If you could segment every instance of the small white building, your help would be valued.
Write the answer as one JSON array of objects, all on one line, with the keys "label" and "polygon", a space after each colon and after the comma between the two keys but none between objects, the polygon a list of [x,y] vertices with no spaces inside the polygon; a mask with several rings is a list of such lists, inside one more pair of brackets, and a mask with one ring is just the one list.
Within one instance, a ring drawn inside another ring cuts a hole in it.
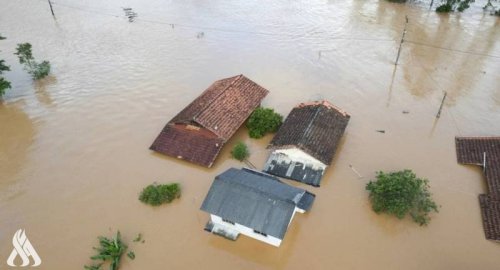
[{"label": "small white building", "polygon": [[264,167],[264,171],[277,176],[294,180],[315,186],[319,186],[322,177],[327,167],[331,164],[340,140],[345,130],[350,118],[348,114],[327,101],[316,101],[318,102],[301,103],[292,110],[268,146],[272,151]]},{"label": "small white building", "polygon": [[315,199],[315,195],[305,190],[285,184],[275,177],[264,173],[248,169],[239,169],[231,168],[216,177],[201,207],[202,210],[210,214],[210,220],[206,225],[205,230],[235,241],[240,234],[248,236],[274,246],[279,247],[296,212],[304,213],[310,209]]}]

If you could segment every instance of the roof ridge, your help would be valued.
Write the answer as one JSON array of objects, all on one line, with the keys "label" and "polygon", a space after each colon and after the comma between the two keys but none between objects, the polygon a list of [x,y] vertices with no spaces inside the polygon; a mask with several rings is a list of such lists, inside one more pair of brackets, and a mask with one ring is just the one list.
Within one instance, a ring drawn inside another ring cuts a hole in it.
[{"label": "roof ridge", "polygon": [[310,131],[312,127],[313,122],[315,121],[318,115],[320,110],[323,107],[319,106],[318,106],[315,113],[314,114],[313,118],[312,118],[304,132],[301,137],[299,141],[300,144],[303,144],[303,141],[306,137],[306,133],[307,135]]},{"label": "roof ridge", "polygon": [[[285,202],[289,202],[294,204],[297,205],[298,201],[297,203],[292,199],[284,199],[279,197],[279,196],[269,192],[263,191],[257,188],[252,185],[246,185],[242,183],[236,181],[232,181],[228,179],[221,178],[218,176],[215,178],[231,184],[232,184],[249,188],[251,190],[256,192],[260,194],[267,194],[274,199]],[[284,183],[276,177],[278,179],[268,179],[279,183],[280,184],[285,185],[292,188],[300,190],[300,191],[302,195],[299,200],[300,201],[307,190],[288,185],[288,184]],[[242,170],[235,169],[239,172],[242,172]]]},{"label": "roof ridge", "polygon": [[[201,109],[197,114],[193,116],[193,121],[194,121],[200,125],[202,126],[204,125],[196,121],[196,118],[203,112],[212,104],[222,96],[222,94],[226,92],[229,88],[231,86],[244,75],[242,74],[238,74],[240,75],[234,76],[234,78],[230,84],[229,84],[214,98]],[[206,127],[204,128],[206,128],[213,132],[219,137],[221,137],[218,133]],[[225,80],[223,79],[222,79],[218,81]]]},{"label": "roof ridge", "polygon": [[347,116],[349,116],[349,114],[344,110],[331,103],[331,102],[325,99],[321,100],[320,100],[309,102],[304,102],[300,103],[293,108],[299,108],[309,106],[323,106],[334,110],[346,117]]}]

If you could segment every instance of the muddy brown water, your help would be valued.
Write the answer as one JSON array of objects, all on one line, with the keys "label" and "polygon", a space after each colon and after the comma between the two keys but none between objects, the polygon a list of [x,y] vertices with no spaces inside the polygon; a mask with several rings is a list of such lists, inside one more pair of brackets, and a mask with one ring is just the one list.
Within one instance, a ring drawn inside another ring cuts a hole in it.
[{"label": "muddy brown water", "polygon": [[[10,64],[12,71],[6,74],[13,86],[0,106],[0,269],[9,269],[5,262],[12,249],[12,235],[23,227],[42,260],[41,269],[80,269],[87,264],[98,235],[109,235],[119,228],[137,256],[134,261],[123,258],[123,269],[500,269],[500,245],[484,239],[477,195],[487,191],[480,168],[457,165],[454,147],[455,135],[500,135],[500,19],[482,13],[480,1],[463,15],[439,15],[428,11],[425,2],[405,6],[378,1],[137,1],[55,1],[54,8],[57,20],[53,19],[46,1],[26,0],[11,1],[0,0],[0,32],[7,40],[0,41],[1,56]],[[214,176],[232,166],[243,166],[229,158],[229,149],[238,139],[249,143],[252,153],[251,162],[262,168],[267,154],[265,147],[272,136],[250,141],[243,127],[228,144],[210,170],[153,153],[147,149],[165,123],[215,80],[241,73],[271,90],[263,104],[286,114],[299,102],[325,98],[353,115],[340,149],[320,188],[305,187],[318,196],[311,213],[296,216],[281,247],[275,248],[245,237],[233,242],[206,233],[202,229],[209,216],[198,210]],[[428,227],[423,228],[408,221],[375,214],[370,209],[364,187],[377,170],[396,170],[411,167],[418,175],[429,179],[434,197],[441,207]],[[151,182],[179,181],[183,189],[182,198],[167,206],[154,208],[141,204],[137,199],[140,189]],[[51,60],[53,71],[49,78],[33,83],[12,54],[16,43],[32,42],[35,58]],[[394,72],[394,62],[406,14],[410,21],[399,64]],[[131,24],[125,16],[122,7],[131,7],[138,15]],[[444,90],[448,95],[440,120],[435,118]],[[130,241],[139,233],[143,233],[145,244],[137,244]],[[350,165],[363,177],[358,177]]]}]

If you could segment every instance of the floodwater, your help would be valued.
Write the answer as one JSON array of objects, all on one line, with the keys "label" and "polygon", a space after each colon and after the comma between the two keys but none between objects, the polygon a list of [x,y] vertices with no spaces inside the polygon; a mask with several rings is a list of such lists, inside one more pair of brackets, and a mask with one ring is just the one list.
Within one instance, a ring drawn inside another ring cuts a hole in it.
[{"label": "floodwater", "polygon": [[[482,12],[480,1],[462,15],[439,15],[429,10],[425,2],[408,5],[391,4],[385,1],[307,0],[160,1],[118,0],[54,1],[55,21],[45,0],[0,0],[0,33],[8,38],[0,42],[1,58],[6,59],[12,70],[5,75],[12,85],[0,107],[0,269],[9,269],[5,262],[12,249],[12,235],[22,227],[43,261],[39,269],[80,269],[87,264],[98,235],[110,235],[119,228],[136,256],[135,260],[123,259],[122,269],[497,269],[500,264],[500,244],[485,240],[477,196],[487,191],[480,169],[456,164],[454,136],[500,135],[500,20]],[[232,242],[204,232],[203,227],[209,217],[198,209],[214,177],[229,167],[243,165],[229,158],[229,149],[238,139],[248,143],[252,151],[251,162],[262,168],[267,154],[265,147],[272,136],[250,141],[243,127],[228,144],[210,170],[153,153],[148,148],[165,123],[216,79],[244,74],[271,91],[263,103],[286,115],[296,103],[325,98],[350,113],[352,117],[333,165],[329,169],[320,188],[305,187],[318,196],[310,213],[296,216],[281,247],[275,248],[244,237]],[[441,207],[427,227],[371,212],[364,186],[380,170],[397,170],[412,168],[418,175],[429,179],[434,198]],[[181,182],[183,197],[169,205],[154,208],[141,204],[136,198],[143,186],[155,182]],[[22,42],[32,42],[35,58],[52,62],[52,76],[34,84],[13,55],[15,45]],[[410,20],[397,69],[394,64],[406,14]],[[448,94],[440,119],[435,117],[445,90]],[[130,22],[122,8],[130,8],[138,15]],[[146,243],[131,242],[138,233],[142,233]]]}]

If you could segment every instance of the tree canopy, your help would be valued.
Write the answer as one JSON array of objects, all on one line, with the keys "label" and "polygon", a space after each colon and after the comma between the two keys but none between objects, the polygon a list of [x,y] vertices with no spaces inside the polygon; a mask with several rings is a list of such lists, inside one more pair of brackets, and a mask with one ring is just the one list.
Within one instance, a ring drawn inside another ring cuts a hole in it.
[{"label": "tree canopy", "polygon": [[238,142],[233,148],[231,152],[232,157],[237,160],[242,161],[249,157],[250,154],[248,148],[246,144],[242,142]]},{"label": "tree canopy", "polygon": [[417,224],[426,225],[430,222],[430,212],[438,212],[438,205],[432,200],[427,179],[418,178],[411,170],[402,170],[404,171],[391,172],[387,173],[383,172],[378,172],[375,181],[371,181],[366,185],[366,189],[370,192],[369,196],[373,210],[377,213],[386,213],[395,216],[400,219],[404,218],[408,213]]},{"label": "tree canopy", "polygon": [[[0,60],[0,97],[2,97],[4,95],[6,90],[11,88],[11,83],[8,81],[2,76],[1,76],[3,72],[8,71],[10,71],[10,67],[5,64],[5,60],[1,59]],[[1,36],[1,33],[0,36],[0,40],[2,40],[6,39],[5,37]]]},{"label": "tree canopy", "polygon": [[180,185],[176,183],[168,184],[155,184],[157,183],[146,186],[142,191],[139,197],[139,200],[144,203],[156,206],[160,205],[164,203],[169,203],[175,199],[180,197],[181,192]]},{"label": "tree canopy", "polygon": [[246,125],[249,130],[249,136],[256,139],[261,138],[266,134],[272,132],[276,132],[281,125],[283,120],[283,116],[275,112],[270,108],[266,108],[258,107],[250,116],[248,121],[247,121]]},{"label": "tree canopy", "polygon": [[26,71],[36,80],[41,79],[47,76],[50,72],[51,67],[49,61],[43,61],[39,64],[34,58],[32,52],[32,45],[29,43],[22,43],[17,46],[15,55],[17,55],[19,59],[20,64],[24,64]]}]

